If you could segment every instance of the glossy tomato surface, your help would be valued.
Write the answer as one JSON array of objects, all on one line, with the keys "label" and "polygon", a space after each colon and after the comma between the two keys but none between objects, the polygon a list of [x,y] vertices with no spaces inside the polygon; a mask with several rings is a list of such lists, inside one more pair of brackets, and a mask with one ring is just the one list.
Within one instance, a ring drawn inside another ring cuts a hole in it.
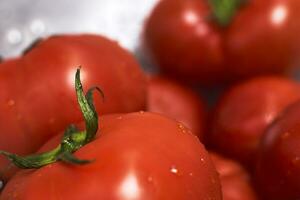
[{"label": "glossy tomato surface", "polygon": [[161,0],[155,8],[146,23],[144,33],[144,47],[156,63],[165,73],[190,82],[200,82],[206,84],[211,84],[226,81],[230,81],[255,75],[271,73],[279,73],[292,66],[296,66],[299,62],[299,58],[300,40],[298,36],[300,33],[300,25],[299,16],[300,2],[297,0],[270,0],[266,1],[256,0],[247,1],[244,5],[239,8],[230,23],[226,26],[220,26],[212,16],[212,6],[206,0]]},{"label": "glossy tomato surface", "polygon": [[191,129],[193,133],[199,137],[202,141],[205,131],[205,126],[206,110],[204,100],[196,93],[191,89],[180,84],[175,81],[163,77],[157,76],[152,76],[148,82],[147,110],[147,111],[152,112],[159,113],[177,120],[181,122]]},{"label": "glossy tomato surface", "polygon": [[[95,140],[83,147],[75,153],[76,157],[87,159],[96,159],[92,163],[82,166],[67,165],[60,162],[52,164],[37,170],[23,170],[13,177],[1,194],[1,199],[6,200],[14,199],[31,200],[70,199],[77,200],[88,199],[131,200],[135,199],[152,200],[203,200],[207,199],[216,200],[221,200],[221,189],[217,173],[207,152],[197,138],[187,129],[177,122],[156,114],[142,112],[123,115],[101,116],[98,136]],[[44,149],[53,145],[53,140]],[[54,139],[58,141],[59,137]]]},{"label": "glossy tomato surface", "polygon": [[[88,88],[95,86],[99,86],[105,94],[105,98],[104,102],[99,98],[95,98],[97,107],[99,113],[130,112],[144,109],[146,98],[146,79],[139,65],[131,54],[120,47],[117,43],[100,36],[92,35],[65,35],[51,37],[38,43],[22,57],[16,60],[1,64],[0,69],[0,83],[1,87],[0,124],[2,131],[0,135],[0,149],[20,154],[27,154],[35,151],[54,134],[65,129],[67,125],[81,121],[81,114],[78,108],[76,97],[74,90],[74,77],[76,69],[82,65],[82,82]],[[0,168],[3,168],[6,163],[1,157],[0,164]]]},{"label": "glossy tomato surface", "polygon": [[246,170],[237,162],[223,157],[215,153],[210,152],[210,155],[215,166],[219,174],[221,183],[223,196],[223,200],[256,200],[258,199],[252,186],[250,176]]},{"label": "glossy tomato surface", "polygon": [[272,123],[277,116],[289,105],[300,99],[300,91],[297,82],[286,78],[271,76],[267,76],[265,77],[254,78],[236,85],[227,91],[219,101],[216,107],[212,121],[210,140],[211,144],[219,151],[246,164],[251,168],[255,162],[260,141],[263,134],[268,125]]},{"label": "glossy tomato surface", "polygon": [[265,134],[262,144],[256,172],[257,187],[261,192],[265,199],[280,200],[295,200],[300,198],[300,146],[300,103],[298,102],[291,106],[285,111],[280,116],[268,129]]}]

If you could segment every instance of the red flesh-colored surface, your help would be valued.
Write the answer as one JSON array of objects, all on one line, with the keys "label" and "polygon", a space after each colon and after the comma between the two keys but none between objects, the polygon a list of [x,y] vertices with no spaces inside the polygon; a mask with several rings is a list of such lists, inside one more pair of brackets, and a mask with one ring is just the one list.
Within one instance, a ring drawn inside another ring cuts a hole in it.
[{"label": "red flesh-colored surface", "polygon": [[192,90],[172,80],[158,76],[154,76],[149,79],[148,86],[147,110],[151,112],[159,113],[177,120],[181,122],[191,129],[194,134],[198,136],[201,141],[203,141],[205,131],[206,113],[205,106],[204,102],[199,95]]},{"label": "red flesh-colored surface", "polygon": [[251,168],[255,162],[259,144],[263,134],[268,125],[272,123],[275,118],[289,105],[300,99],[300,91],[297,82],[285,78],[268,76],[269,77],[264,77],[254,78],[234,86],[221,97],[214,113],[212,124],[212,131],[210,137],[211,144],[219,151],[246,164]]},{"label": "red flesh-colored surface", "polygon": [[[15,199],[26,200],[71,199],[75,200],[90,199],[98,199],[123,200],[127,199],[160,200],[198,200],[202,199],[221,200],[221,190],[217,173],[207,152],[197,138],[188,129],[180,127],[178,122],[155,114],[141,112],[131,114],[106,116],[100,117],[100,128],[96,139],[79,150],[74,154],[79,158],[96,160],[92,163],[82,166],[71,166],[60,162],[52,164],[37,170],[23,170],[13,177],[2,193],[1,199],[6,200]],[[43,149],[47,149],[55,143],[51,141]],[[58,137],[53,139],[58,142]]]}]

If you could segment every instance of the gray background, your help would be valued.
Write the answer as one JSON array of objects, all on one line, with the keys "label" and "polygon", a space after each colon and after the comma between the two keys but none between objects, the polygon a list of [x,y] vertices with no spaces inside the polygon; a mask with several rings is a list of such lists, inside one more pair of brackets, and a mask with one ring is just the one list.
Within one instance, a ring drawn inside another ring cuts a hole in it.
[{"label": "gray background", "polygon": [[157,0],[0,0],[0,55],[6,58],[16,56],[34,40],[39,37],[60,33],[77,33],[82,32],[103,34],[118,41],[124,47],[134,52],[137,48],[139,43],[139,38],[145,18]]}]

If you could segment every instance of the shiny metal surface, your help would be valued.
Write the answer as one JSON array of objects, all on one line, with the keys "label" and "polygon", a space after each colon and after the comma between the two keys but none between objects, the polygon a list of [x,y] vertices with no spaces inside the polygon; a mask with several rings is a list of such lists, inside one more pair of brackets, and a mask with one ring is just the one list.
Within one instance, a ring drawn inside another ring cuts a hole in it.
[{"label": "shiny metal surface", "polygon": [[4,57],[12,57],[17,55],[36,38],[49,35],[61,33],[82,33],[82,32],[103,34],[120,42],[121,45],[133,51],[137,48],[139,41],[139,36],[141,32],[143,21],[157,0],[68,0],[0,0],[0,55]]}]

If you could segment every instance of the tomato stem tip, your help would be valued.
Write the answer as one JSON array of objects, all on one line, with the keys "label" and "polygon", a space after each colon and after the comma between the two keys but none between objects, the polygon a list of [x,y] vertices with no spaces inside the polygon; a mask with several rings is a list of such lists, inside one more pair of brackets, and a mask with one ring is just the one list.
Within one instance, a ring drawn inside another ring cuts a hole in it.
[{"label": "tomato stem tip", "polygon": [[211,7],[212,13],[212,17],[217,23],[219,25],[222,27],[225,27],[229,25],[236,14],[239,8],[247,2],[247,0],[209,0],[209,3]]}]

